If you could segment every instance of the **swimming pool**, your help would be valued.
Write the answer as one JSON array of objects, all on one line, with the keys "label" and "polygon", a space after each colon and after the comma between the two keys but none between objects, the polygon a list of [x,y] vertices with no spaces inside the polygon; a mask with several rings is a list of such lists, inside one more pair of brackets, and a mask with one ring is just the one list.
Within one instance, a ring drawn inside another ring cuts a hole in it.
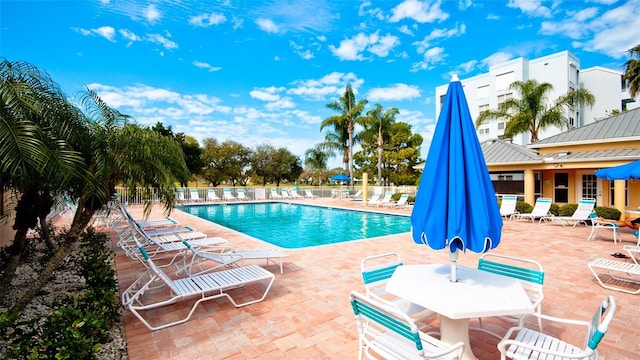
[{"label": "swimming pool", "polygon": [[261,203],[200,205],[187,205],[179,208],[188,213],[284,248],[292,249],[323,245],[395,234],[411,231],[410,217],[405,216],[391,215],[299,204],[276,202],[270,203]]}]

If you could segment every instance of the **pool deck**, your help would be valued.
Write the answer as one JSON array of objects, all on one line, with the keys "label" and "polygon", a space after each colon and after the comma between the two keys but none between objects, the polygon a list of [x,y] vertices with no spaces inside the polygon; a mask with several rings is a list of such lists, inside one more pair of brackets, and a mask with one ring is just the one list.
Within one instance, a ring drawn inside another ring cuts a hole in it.
[{"label": "pool deck", "polygon": [[[264,301],[237,309],[225,297],[203,303],[189,322],[152,333],[126,309],[124,314],[129,360],[161,359],[356,359],[358,354],[357,329],[348,298],[352,290],[364,291],[360,270],[360,260],[365,256],[393,251],[398,253],[406,264],[449,263],[446,251],[434,251],[427,247],[414,244],[409,233],[304,249],[285,249],[289,256],[284,261],[284,274],[280,274],[278,265],[259,263],[276,275],[275,283]],[[617,312],[609,330],[599,347],[600,359],[637,359],[640,352],[640,296],[605,289],[598,285],[586,264],[596,258],[615,259],[610,254],[622,251],[623,245],[636,244],[630,229],[621,229],[622,243],[614,244],[610,232],[600,231],[600,238],[586,242],[591,229],[584,226],[572,227],[523,221],[505,221],[501,243],[493,252],[502,254],[525,257],[539,261],[545,269],[543,313],[556,316],[588,320],[606,295],[613,294],[617,302]],[[264,248],[270,245],[188,214],[175,210],[170,216],[183,224],[210,235],[226,238],[232,247],[246,249]],[[144,270],[142,265],[128,258],[114,245],[119,286],[122,291]],[[470,337],[475,354],[480,360],[500,359],[496,346],[498,340],[483,332],[471,330]],[[330,206],[363,209],[361,202],[337,199],[293,200]],[[185,313],[192,306],[190,301],[153,310],[154,318],[170,317],[176,312]],[[503,334],[511,324],[495,319],[486,319],[482,322],[492,330]],[[459,264],[475,268],[480,254],[468,252],[460,255]],[[570,328],[554,327],[545,329],[553,334],[566,336],[572,333]],[[254,295],[251,286],[232,291],[238,296]],[[410,215],[410,210],[393,210],[373,207],[369,209]],[[135,218],[141,218],[142,207],[130,206],[129,210]],[[163,216],[161,208],[155,207],[150,217]],[[477,325],[477,321],[472,319],[471,326]],[[432,323],[437,326],[437,318]]]}]

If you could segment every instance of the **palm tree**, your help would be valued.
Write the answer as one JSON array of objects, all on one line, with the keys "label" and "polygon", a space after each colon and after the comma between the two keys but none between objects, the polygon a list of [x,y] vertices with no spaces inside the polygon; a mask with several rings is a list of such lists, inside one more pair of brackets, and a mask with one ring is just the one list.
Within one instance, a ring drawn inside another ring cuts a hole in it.
[{"label": "palm tree", "polygon": [[40,288],[48,282],[54,271],[77,246],[81,235],[90,222],[94,214],[105,206],[115,193],[115,184],[124,184],[132,194],[137,190],[145,201],[145,214],[151,210],[151,199],[154,195],[159,197],[167,212],[174,206],[175,200],[174,192],[176,182],[184,181],[189,175],[180,146],[173,138],[166,137],[148,128],[129,123],[129,117],[109,107],[92,90],[87,90],[87,94],[80,100],[84,107],[85,120],[90,127],[90,131],[82,149],[86,166],[84,173],[74,174],[68,193],[77,199],[77,210],[72,223],[63,240],[43,268],[38,277],[29,287],[12,308],[9,313],[19,313],[31,300]]},{"label": "palm tree", "polygon": [[317,172],[319,172],[319,184],[322,184],[322,179],[323,171],[326,170],[329,156],[329,153],[323,149],[323,144],[319,144],[312,148],[308,149],[305,153],[305,165]]},{"label": "palm tree", "polygon": [[572,111],[576,105],[584,105],[593,106],[596,98],[586,89],[580,89],[571,91],[555,100],[552,104],[548,106],[548,94],[554,87],[549,83],[539,83],[535,80],[519,81],[511,83],[510,88],[520,94],[520,96],[509,99],[502,103],[497,110],[490,110],[481,113],[476,120],[476,127],[491,119],[506,119],[507,121],[504,132],[504,136],[510,138],[518,134],[530,132],[530,142],[533,143],[539,140],[539,132],[551,126],[568,127],[567,111]]},{"label": "palm tree", "polygon": [[624,75],[624,80],[629,82],[629,87],[630,93],[632,98],[635,98],[640,92],[640,44],[629,50],[629,56],[639,58],[637,59],[630,59],[625,62],[626,69]]},{"label": "palm tree", "polygon": [[367,112],[368,119],[368,123],[366,127],[370,127],[372,129],[377,128],[377,147],[378,153],[377,168],[378,172],[377,181],[378,186],[382,185],[383,173],[382,175],[383,156],[384,140],[390,136],[386,132],[391,125],[395,122],[395,116],[399,114],[399,110],[395,107],[387,110],[383,113],[382,105],[376,104],[375,108]]},{"label": "palm tree", "polygon": [[[35,228],[40,219],[44,240],[48,238],[46,218],[52,207],[56,198],[68,189],[72,177],[81,175],[84,171],[84,163],[80,152],[74,148],[87,133],[87,127],[83,124],[81,113],[67,101],[67,97],[46,73],[26,62],[12,62],[2,59],[0,63],[0,151],[1,197],[7,190],[16,200],[14,230],[16,230],[14,239],[9,249],[9,257],[4,266],[2,279],[0,279],[0,304],[2,302],[19,263],[26,244],[29,229]],[[51,249],[52,244],[49,238],[48,243]]]},{"label": "palm tree", "polygon": [[351,84],[347,84],[344,94],[340,97],[338,101],[327,104],[327,107],[339,113],[324,120],[321,124],[321,130],[329,126],[333,128],[335,133],[340,135],[340,139],[344,152],[345,171],[348,171],[351,179],[351,185],[353,185],[353,148],[355,141],[355,135],[354,133],[356,124],[364,124],[365,118],[360,116],[368,102],[365,98],[357,102],[352,89]]}]

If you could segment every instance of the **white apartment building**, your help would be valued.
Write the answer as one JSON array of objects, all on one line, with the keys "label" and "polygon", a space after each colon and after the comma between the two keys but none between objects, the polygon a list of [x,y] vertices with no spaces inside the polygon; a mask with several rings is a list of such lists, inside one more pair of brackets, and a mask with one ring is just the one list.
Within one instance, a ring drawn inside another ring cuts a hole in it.
[{"label": "white apartment building", "polygon": [[[593,67],[581,71],[579,59],[569,51],[564,51],[530,60],[519,58],[489,67],[489,72],[461,80],[471,115],[474,122],[481,111],[496,109],[503,101],[517,95],[509,87],[512,82],[534,79],[540,83],[551,83],[554,89],[548,94],[550,101],[574,89],[585,88],[595,95],[596,103],[592,108],[577,109],[567,116],[572,127],[580,127],[605,117],[613,110],[629,110],[640,106],[639,102],[630,98],[629,93],[622,81],[623,72],[601,67]],[[502,137],[505,125],[504,120],[492,120],[476,129],[480,142]],[[446,83],[436,88],[436,119],[439,115],[448,86]],[[530,134],[524,133],[516,136],[511,142],[521,145],[528,145],[530,141]],[[540,132],[539,138],[543,139],[557,134],[568,129],[550,128]]]}]

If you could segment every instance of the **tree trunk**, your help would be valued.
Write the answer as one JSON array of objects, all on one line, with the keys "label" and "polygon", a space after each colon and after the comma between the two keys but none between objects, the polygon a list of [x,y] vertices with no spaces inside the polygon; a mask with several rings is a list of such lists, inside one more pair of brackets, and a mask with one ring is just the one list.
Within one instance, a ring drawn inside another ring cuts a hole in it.
[{"label": "tree trunk", "polygon": [[55,270],[63,263],[67,256],[73,252],[77,247],[79,242],[80,236],[84,231],[94,215],[95,210],[79,206],[77,211],[81,214],[76,213],[75,219],[78,220],[73,222],[67,234],[63,243],[58,248],[42,270],[37,278],[25,292],[10,310],[9,314],[22,312],[25,307],[32,301],[41,288],[49,282]]},{"label": "tree trunk", "polygon": [[26,235],[28,231],[28,228],[20,228],[22,229],[17,229],[13,243],[10,248],[10,256],[7,262],[1,279],[0,280],[0,304],[4,304],[5,299],[14,276],[21,259],[21,254],[23,253],[26,242]]},{"label": "tree trunk", "polygon": [[53,251],[54,247],[53,241],[52,241],[50,232],[46,217],[46,215],[44,216],[40,215],[39,218],[40,225],[41,229],[41,234],[42,238],[50,251]]}]

